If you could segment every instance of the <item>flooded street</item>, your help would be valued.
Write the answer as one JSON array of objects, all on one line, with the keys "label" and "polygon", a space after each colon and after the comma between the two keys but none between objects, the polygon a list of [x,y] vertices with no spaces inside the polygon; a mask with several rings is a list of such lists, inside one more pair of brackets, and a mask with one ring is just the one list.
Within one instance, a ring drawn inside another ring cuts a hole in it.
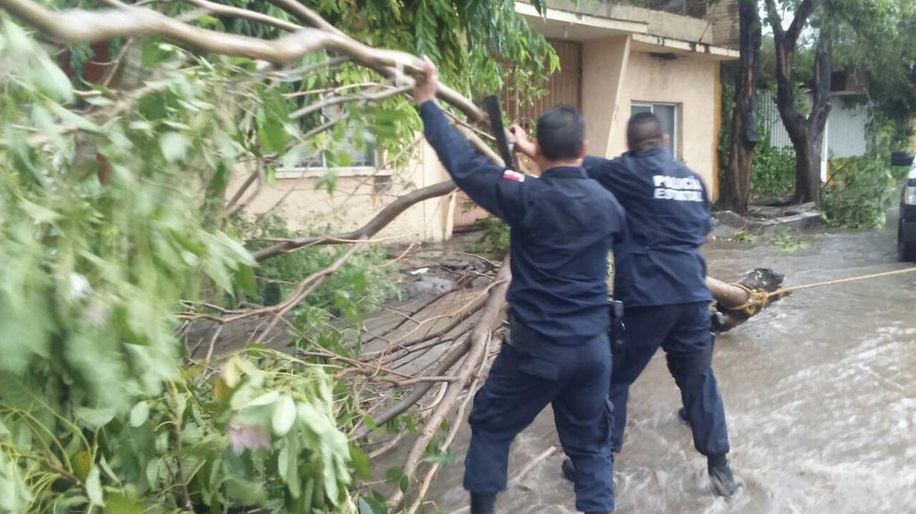
[{"label": "flooded street", "polygon": [[[616,463],[617,513],[819,513],[840,514],[916,512],[916,273],[799,290],[737,328],[718,337],[713,364],[726,405],[732,449],[730,463],[744,486],[729,503],[710,493],[704,458],[693,449],[690,431],[677,417],[680,399],[660,352],[631,390],[627,439]],[[895,232],[887,230],[871,232],[802,234],[800,238],[810,246],[786,253],[771,243],[715,242],[706,249],[710,275],[725,281],[735,280],[754,267],[768,267],[786,275],[785,287],[907,268],[895,260]],[[510,479],[525,470],[498,500],[499,513],[575,513],[572,486],[560,476],[561,451],[550,449],[558,445],[549,408],[515,441],[510,464]],[[447,514],[466,507],[467,495],[460,486],[468,435],[466,426],[452,450],[455,462],[441,471],[429,495]]]}]

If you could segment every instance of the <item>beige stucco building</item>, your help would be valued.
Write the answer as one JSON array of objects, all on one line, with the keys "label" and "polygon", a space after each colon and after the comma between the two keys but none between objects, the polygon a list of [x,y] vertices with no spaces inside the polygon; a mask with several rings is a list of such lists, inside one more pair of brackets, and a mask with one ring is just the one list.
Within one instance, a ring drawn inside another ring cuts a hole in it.
[{"label": "beige stucco building", "polygon": [[[560,102],[577,105],[585,114],[590,154],[612,157],[625,151],[625,125],[630,114],[642,110],[653,110],[669,128],[672,152],[702,176],[714,198],[717,194],[717,153],[721,95],[719,70],[721,61],[737,58],[737,51],[729,49],[737,39],[734,2],[725,0],[708,12],[704,0],[676,0],[661,3],[688,11],[690,15],[598,2],[585,2],[577,9],[574,3],[552,2],[544,16],[539,15],[529,2],[516,2],[516,10],[552,43],[560,58],[561,71],[550,79],[548,95],[533,106],[520,107],[508,101],[504,107],[509,121],[532,121],[540,110]],[[423,141],[410,165],[394,170],[368,158],[363,166],[334,170],[337,176],[333,195],[315,187],[327,169],[284,170],[274,185],[262,191],[250,209],[257,213],[273,208],[281,209],[292,228],[325,232],[329,228],[346,231],[363,225],[397,196],[449,179],[432,151]],[[395,242],[449,239],[455,227],[469,224],[481,214],[479,209],[468,209],[466,199],[454,194],[417,203],[375,237]]]}]

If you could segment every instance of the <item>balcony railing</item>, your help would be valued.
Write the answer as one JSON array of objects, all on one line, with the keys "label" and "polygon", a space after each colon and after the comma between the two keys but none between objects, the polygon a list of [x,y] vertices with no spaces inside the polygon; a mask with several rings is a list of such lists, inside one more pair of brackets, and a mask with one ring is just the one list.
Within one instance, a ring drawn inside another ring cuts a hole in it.
[{"label": "balcony railing", "polygon": [[709,0],[596,0],[600,3],[626,5],[645,8],[698,18],[705,18],[707,15]]}]

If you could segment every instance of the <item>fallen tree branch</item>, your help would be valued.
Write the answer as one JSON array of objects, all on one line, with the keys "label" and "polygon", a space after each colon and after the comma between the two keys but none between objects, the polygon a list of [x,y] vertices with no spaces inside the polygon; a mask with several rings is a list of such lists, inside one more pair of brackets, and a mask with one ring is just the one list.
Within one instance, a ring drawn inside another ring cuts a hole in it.
[{"label": "fallen tree branch", "polygon": [[218,3],[207,0],[184,0],[195,6],[206,10],[214,14],[253,21],[291,32],[301,29],[299,25],[271,16],[262,13]]},{"label": "fallen tree branch", "polygon": [[[330,32],[345,38],[350,37],[326,21],[318,14],[296,0],[268,0],[273,4],[291,14],[304,23],[312,27]],[[446,85],[440,84],[437,93],[438,97],[459,109],[475,123],[483,123],[488,119],[485,113],[469,100]],[[375,68],[375,70],[387,78],[397,75],[397,70],[392,68],[384,69]],[[423,64],[418,58],[411,63],[413,68],[407,71],[418,73]]]},{"label": "fallen tree branch", "polygon": [[[454,440],[461,426],[464,418],[464,414],[468,406],[472,401],[479,381],[486,364],[486,356],[489,345],[489,341],[486,342],[484,350],[484,357],[477,366],[475,371],[471,378],[471,382],[468,387],[468,393],[458,408],[448,433],[445,439],[438,450],[440,455],[446,452]],[[415,514],[421,506],[429,488],[440,467],[440,463],[433,463],[422,481],[414,502],[407,510],[407,514]]]},{"label": "fallen tree branch", "polygon": [[275,316],[273,320],[255,341],[260,343],[275,326],[278,319],[286,315],[289,311],[300,303],[319,287],[326,279],[335,273],[361,248],[365,245],[365,241],[360,240],[354,244],[342,255],[335,260],[332,264],[317,272],[313,273],[301,281],[297,286],[293,294],[284,301],[270,308],[270,312]]},{"label": "fallen tree branch", "polygon": [[716,301],[716,309],[722,316],[721,326],[713,327],[715,332],[724,332],[743,323],[788,293],[774,295],[773,292],[778,290],[784,279],[783,275],[766,268],[757,268],[735,283],[727,283],[711,277],[706,277],[706,282],[713,297]]},{"label": "fallen tree branch", "polygon": [[297,119],[326,108],[343,103],[356,102],[362,103],[379,101],[393,97],[398,95],[407,93],[412,90],[413,85],[403,85],[394,87],[380,88],[374,92],[368,92],[347,96],[333,96],[321,101],[310,104],[289,114],[291,119]]},{"label": "fallen tree branch", "polygon": [[370,237],[386,226],[400,214],[411,206],[422,201],[445,195],[455,190],[457,186],[451,181],[445,181],[413,191],[400,197],[384,208],[364,226],[354,231],[323,236],[301,238],[280,243],[252,253],[255,259],[261,261],[284,254],[302,247],[326,244],[339,244],[343,241]]},{"label": "fallen tree branch", "polygon": [[[407,456],[403,468],[403,474],[411,479],[427,447],[437,431],[446,414],[451,408],[476,369],[476,364],[485,358],[485,349],[493,331],[497,328],[500,322],[499,315],[505,303],[505,295],[511,276],[508,258],[506,256],[497,279],[498,285],[492,289],[486,305],[469,337],[469,345],[465,363],[458,375],[458,381],[451,383],[447,386],[445,397],[430,417]],[[388,499],[387,503],[390,507],[399,506],[403,501],[405,492],[398,488]]]},{"label": "fallen tree branch", "polygon": [[[436,383],[424,382],[415,387],[409,394],[380,414],[372,418],[372,423],[376,426],[381,426],[402,414],[424,397],[433,387]],[[451,368],[467,354],[470,347],[470,339],[465,340],[451,349],[442,360],[439,366],[433,371],[433,375],[441,376],[446,375]],[[351,434],[351,439],[361,439],[367,436],[373,430],[364,423],[360,423]]]},{"label": "fallen tree branch", "polygon": [[69,44],[118,38],[157,35],[165,37],[199,50],[218,54],[240,56],[282,65],[290,63],[308,54],[320,51],[335,51],[346,54],[370,68],[393,67],[418,73],[421,61],[416,57],[403,52],[371,48],[341,34],[312,28],[303,28],[275,40],[267,41],[251,37],[223,33],[193,26],[149,9],[127,5],[112,9],[95,10],[71,9],[53,12],[30,0],[0,0],[1,6],[54,40]]},{"label": "fallen tree branch", "polygon": [[[365,225],[353,231],[329,235],[301,238],[282,242],[257,251],[252,254],[257,261],[266,260],[306,246],[334,244],[340,244],[372,236],[385,227],[406,209],[419,202],[442,196],[454,192],[458,187],[450,180],[416,190],[401,196],[384,208]],[[464,127],[456,127],[469,141],[477,151],[499,165],[503,165],[502,159],[480,139],[468,129]]]},{"label": "fallen tree branch", "polygon": [[[422,68],[422,60],[406,52],[372,48],[353,39],[334,27],[308,8],[290,1],[275,0],[275,4],[294,10],[293,14],[314,28],[301,28],[290,34],[271,41],[238,35],[233,35],[196,27],[146,8],[120,4],[118,8],[93,11],[78,9],[71,9],[54,12],[30,0],[0,0],[0,6],[51,38],[69,44],[126,37],[157,35],[169,38],[201,51],[247,57],[280,65],[288,64],[308,54],[320,51],[336,51],[347,55],[359,63],[396,82],[413,82],[405,74],[419,74]],[[474,122],[481,123],[487,120],[485,113],[464,96],[443,85],[439,87],[438,96],[460,110]]]}]

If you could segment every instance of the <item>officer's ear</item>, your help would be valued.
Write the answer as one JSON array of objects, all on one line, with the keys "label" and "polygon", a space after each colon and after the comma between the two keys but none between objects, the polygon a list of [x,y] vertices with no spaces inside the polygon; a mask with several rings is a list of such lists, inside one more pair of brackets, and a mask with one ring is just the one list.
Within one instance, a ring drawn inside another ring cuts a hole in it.
[{"label": "officer's ear", "polygon": [[584,158],[587,154],[588,140],[584,140],[577,157],[577,159],[584,159]]},{"label": "officer's ear", "polygon": [[543,159],[543,155],[540,144],[536,139],[534,142],[534,150],[533,157],[532,155],[533,160],[542,159]]}]

